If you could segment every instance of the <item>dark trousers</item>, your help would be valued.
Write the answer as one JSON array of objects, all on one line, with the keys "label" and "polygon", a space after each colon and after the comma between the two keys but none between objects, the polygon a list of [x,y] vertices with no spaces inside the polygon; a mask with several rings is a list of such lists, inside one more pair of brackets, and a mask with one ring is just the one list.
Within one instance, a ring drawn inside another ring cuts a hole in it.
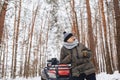
[{"label": "dark trousers", "polygon": [[87,75],[83,73],[82,75],[81,73],[79,77],[73,77],[72,80],[86,80],[84,79],[89,80],[96,80],[96,78],[95,73],[93,73],[89,75]]}]

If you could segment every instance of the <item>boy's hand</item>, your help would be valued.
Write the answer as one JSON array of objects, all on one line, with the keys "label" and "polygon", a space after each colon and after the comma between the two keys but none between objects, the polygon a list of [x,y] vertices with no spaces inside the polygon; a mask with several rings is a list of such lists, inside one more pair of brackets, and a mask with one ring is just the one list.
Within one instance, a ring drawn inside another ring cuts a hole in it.
[{"label": "boy's hand", "polygon": [[82,50],[83,56],[84,57],[86,57],[88,52],[89,51],[85,50],[83,52]]}]

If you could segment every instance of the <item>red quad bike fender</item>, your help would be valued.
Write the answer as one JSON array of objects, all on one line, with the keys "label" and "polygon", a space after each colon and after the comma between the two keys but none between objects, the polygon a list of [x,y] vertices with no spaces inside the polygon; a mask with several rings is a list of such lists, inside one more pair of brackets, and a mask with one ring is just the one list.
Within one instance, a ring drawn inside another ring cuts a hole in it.
[{"label": "red quad bike fender", "polygon": [[49,73],[58,74],[60,76],[69,76],[70,74],[70,65],[66,64],[59,64],[58,66],[54,68],[50,68],[49,72],[48,70]]}]

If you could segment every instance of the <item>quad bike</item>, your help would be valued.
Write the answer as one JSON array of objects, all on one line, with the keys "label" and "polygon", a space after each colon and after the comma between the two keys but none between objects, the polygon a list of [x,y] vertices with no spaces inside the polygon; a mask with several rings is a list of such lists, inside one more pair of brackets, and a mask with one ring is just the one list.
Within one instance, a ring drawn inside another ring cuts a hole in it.
[{"label": "quad bike", "polygon": [[71,80],[71,65],[69,64],[59,64],[58,60],[56,58],[52,58],[52,59],[47,61],[48,63],[47,62],[47,67],[44,68],[42,73],[43,73],[44,76],[42,76],[43,79],[41,80]]}]

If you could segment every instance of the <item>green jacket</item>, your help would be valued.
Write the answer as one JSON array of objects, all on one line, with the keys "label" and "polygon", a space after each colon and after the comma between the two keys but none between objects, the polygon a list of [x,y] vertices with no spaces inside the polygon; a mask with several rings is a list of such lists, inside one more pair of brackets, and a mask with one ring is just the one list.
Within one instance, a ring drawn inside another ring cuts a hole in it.
[{"label": "green jacket", "polygon": [[71,64],[72,68],[72,76],[78,76],[82,73],[85,73],[87,75],[94,73],[95,73],[95,69],[93,63],[91,61],[91,56],[92,52],[87,48],[83,45],[81,44],[79,44],[79,45],[71,49],[68,49],[63,46],[61,50],[60,57],[60,63],[67,64]]}]

